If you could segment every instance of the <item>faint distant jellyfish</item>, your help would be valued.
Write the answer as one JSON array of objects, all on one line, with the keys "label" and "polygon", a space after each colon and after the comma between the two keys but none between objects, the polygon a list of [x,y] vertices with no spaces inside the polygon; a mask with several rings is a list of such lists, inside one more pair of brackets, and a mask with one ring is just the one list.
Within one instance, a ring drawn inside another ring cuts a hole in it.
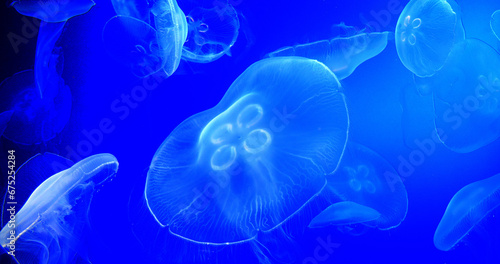
[{"label": "faint distant jellyfish", "polygon": [[5,80],[0,85],[0,97],[4,103],[0,107],[0,113],[7,111],[13,111],[9,121],[5,130],[3,136],[12,141],[20,144],[29,145],[45,142],[53,138],[62,131],[69,119],[71,111],[71,93],[69,88],[59,76],[55,81],[54,86],[50,88],[50,97],[48,94],[41,99],[38,88],[35,82],[35,73],[31,70],[20,72]]},{"label": "faint distant jellyfish", "polygon": [[214,244],[235,243],[254,239],[259,231],[265,232],[273,230],[297,212],[323,189],[326,183],[325,175],[335,171],[344,149],[348,130],[348,117],[344,96],[339,90],[340,85],[334,74],[323,64],[310,59],[294,57],[283,57],[262,60],[252,65],[236,79],[220,102],[213,108],[197,114],[182,122],[166,139],[154,155],[146,181],[145,196],[150,211],[162,226],[168,226],[171,233],[193,242]]},{"label": "faint distant jellyfish", "polygon": [[38,1],[32,0],[14,0],[10,5],[14,7],[20,14],[27,16],[31,16],[46,22],[62,22],[67,20],[72,17],[88,12],[95,4],[93,0],[42,0]]},{"label": "faint distant jellyfish", "polygon": [[327,198],[330,193],[344,201],[351,201],[379,212],[380,217],[373,221],[364,223],[369,226],[384,230],[396,227],[403,221],[406,216],[408,205],[408,201],[406,189],[399,176],[389,163],[378,154],[362,145],[349,141],[346,148],[343,158],[336,173],[329,176],[326,191]]},{"label": "faint distant jellyfish", "polygon": [[153,74],[159,71],[163,68],[164,54],[160,51],[157,40],[157,31],[144,21],[132,17],[124,16],[115,16],[108,21],[104,27],[103,32],[103,41],[107,52],[116,60],[129,68],[136,77],[143,78]]},{"label": "faint distant jellyfish", "polygon": [[370,221],[374,221],[381,217],[381,214],[377,211],[369,207],[358,204],[354,202],[348,201],[344,201],[342,202],[334,203],[324,210],[319,214],[313,218],[309,225],[310,228],[319,228],[328,226],[333,225],[347,225],[370,222]]},{"label": "faint distant jellyfish", "polygon": [[499,192],[500,194],[500,173],[489,178],[469,184],[457,192],[450,201],[434,235],[434,244],[439,250],[447,251],[451,249],[458,243],[478,224],[492,211],[500,205]]},{"label": "faint distant jellyfish", "polygon": [[150,25],[151,9],[148,0],[111,0],[112,4],[115,11],[117,15],[122,16],[132,17],[143,21]]},{"label": "faint distant jellyfish", "polygon": [[386,48],[390,32],[381,32],[365,33],[363,32],[356,35],[347,37],[337,37],[330,40],[324,40],[311,43],[282,48],[267,55],[270,57],[293,56],[298,56],[317,60],[325,64],[341,80],[351,75],[358,66],[367,60],[374,57],[380,53]]},{"label": "faint distant jellyfish", "polygon": [[206,9],[201,7],[196,7],[187,14],[188,32],[186,43],[184,43],[182,56],[184,60],[202,63],[206,63],[214,61],[226,54],[230,55],[230,49],[234,44],[238,36],[239,28],[239,21],[238,16],[235,10],[229,3],[222,7],[218,6],[210,9]]},{"label": "faint distant jellyfish", "polygon": [[[118,163],[114,156],[106,153],[92,156],[81,161],[69,168],[51,176],[36,188],[15,216],[16,222],[15,230],[7,224],[0,232],[0,242],[3,248],[9,248],[11,243],[15,243],[15,253],[17,261],[21,263],[40,263],[47,264],[66,263],[79,260],[88,261],[84,243],[90,243],[84,239],[89,227],[88,216],[90,203],[92,199],[94,191],[106,181],[116,174],[118,167]],[[22,176],[29,177],[34,175],[24,175],[23,169],[29,169],[31,160],[17,171],[16,176]],[[64,159],[51,156],[51,160],[65,164]],[[11,198],[6,196],[7,200]]]},{"label": "faint distant jellyfish", "polygon": [[491,17],[490,24],[491,29],[498,40],[500,41],[500,10],[498,10],[494,12]]},{"label": "faint distant jellyfish", "polygon": [[465,153],[473,151],[487,145],[497,139],[500,135],[500,54],[484,42],[474,39],[469,39],[456,45],[450,54],[450,58],[439,72],[432,77],[423,79],[432,88],[434,95],[435,128],[442,131],[440,139],[446,147],[456,152]]},{"label": "faint distant jellyfish", "polygon": [[419,77],[426,77],[431,76],[443,66],[454,44],[459,42],[464,39],[463,29],[459,19],[454,11],[448,2],[444,0],[412,0],[406,6],[402,12],[398,20],[395,33],[398,56],[405,67]]},{"label": "faint distant jellyfish", "polygon": [[154,16],[156,32],[157,43],[162,60],[162,67],[167,76],[171,76],[175,72],[179,65],[182,54],[182,48],[187,38],[188,28],[185,15],[175,0],[155,0],[151,10]]}]

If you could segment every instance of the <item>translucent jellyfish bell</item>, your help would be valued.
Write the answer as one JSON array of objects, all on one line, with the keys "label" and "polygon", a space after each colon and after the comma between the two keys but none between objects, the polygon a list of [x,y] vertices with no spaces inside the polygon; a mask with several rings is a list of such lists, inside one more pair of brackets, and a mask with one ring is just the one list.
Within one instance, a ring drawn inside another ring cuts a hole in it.
[{"label": "translucent jellyfish bell", "polygon": [[362,145],[349,141],[338,170],[335,174],[328,176],[328,182],[326,190],[330,192],[342,200],[347,201],[351,201],[370,208],[379,212],[381,216],[374,221],[365,223],[368,225],[382,230],[389,229],[396,227],[403,221],[406,216],[408,205],[408,201],[406,189],[399,176],[389,163],[383,159],[380,155]]},{"label": "translucent jellyfish bell", "polygon": [[157,31],[147,23],[134,17],[124,16],[119,15],[112,18],[106,23],[103,29],[103,39],[107,52],[116,60],[131,69],[132,73],[139,78],[143,78],[153,74],[161,70],[164,65],[164,54],[160,51],[157,40]]},{"label": "translucent jellyfish bell", "polygon": [[132,17],[143,21],[150,25],[151,9],[149,5],[148,0],[111,0],[114,9],[117,15],[122,16]]},{"label": "translucent jellyfish bell", "polygon": [[67,20],[72,17],[88,12],[95,4],[93,0],[42,0],[38,1],[34,0],[13,0],[10,5],[12,6],[22,15],[34,17],[46,22],[62,22]]},{"label": "translucent jellyfish bell", "polygon": [[[111,154],[102,154],[89,157],[77,163],[70,168],[59,172],[51,176],[40,184],[31,194],[20,210],[15,215],[15,230],[7,223],[0,232],[0,242],[3,248],[9,248],[14,242],[16,259],[21,263],[68,263],[76,260],[76,258],[86,260],[85,247],[81,247],[85,241],[85,236],[88,231],[88,215],[90,203],[95,189],[101,185],[112,176],[116,174],[119,164]],[[21,166],[16,175],[20,180],[43,176],[49,171],[52,165],[61,166],[67,166],[67,160],[58,156],[50,154],[45,154],[36,156]],[[16,205],[9,204],[10,197],[6,194],[4,204],[9,209]],[[48,163],[42,164],[36,160],[42,159]],[[16,188],[16,192],[25,190]],[[4,211],[3,213],[9,213],[12,211]]]},{"label": "translucent jellyfish bell", "polygon": [[367,33],[363,32],[353,36],[345,37],[337,37],[330,40],[324,40],[311,43],[282,48],[267,55],[270,57],[293,56],[304,57],[317,60],[325,64],[341,80],[351,75],[357,67],[365,61],[376,56],[386,48],[390,32],[379,32]]},{"label": "translucent jellyfish bell", "polygon": [[200,7],[196,7],[187,14],[188,32],[188,38],[184,44],[182,56],[184,60],[202,63],[206,63],[214,61],[226,54],[230,55],[230,49],[234,44],[238,36],[239,28],[239,21],[238,16],[235,10],[231,5],[226,3],[223,7],[219,6],[208,9]]},{"label": "translucent jellyfish bell", "polygon": [[430,86],[434,94],[435,127],[443,132],[440,138],[444,145],[455,152],[466,153],[480,148],[496,140],[500,135],[500,54],[484,42],[474,39],[469,39],[456,45],[452,51],[448,60],[441,70],[432,77],[421,80]]},{"label": "translucent jellyfish bell", "polygon": [[398,56],[405,67],[419,77],[426,77],[431,76],[443,66],[454,44],[460,42],[465,38],[462,26],[458,17],[448,2],[444,0],[411,0],[406,6],[402,12],[398,20],[395,33]]},{"label": "translucent jellyfish bell", "polygon": [[151,10],[154,16],[157,41],[162,60],[162,66],[165,73],[170,76],[175,72],[179,65],[182,54],[182,48],[187,38],[188,28],[185,15],[175,0],[155,0]]},{"label": "translucent jellyfish bell", "polygon": [[162,226],[168,226],[171,233],[191,241],[215,244],[234,243],[254,239],[259,231],[271,231],[301,209],[307,202],[321,191],[326,183],[325,175],[336,170],[345,146],[349,122],[344,97],[339,90],[339,83],[336,77],[326,66],[314,60],[296,57],[283,57],[262,60],[252,65],[236,79],[220,102],[213,108],[197,114],[184,121],[167,137],[154,156],[147,177],[145,195],[150,211]]},{"label": "translucent jellyfish bell", "polygon": [[498,40],[500,41],[500,10],[498,10],[494,12],[491,17],[490,24],[491,29]]},{"label": "translucent jellyfish bell", "polygon": [[480,181],[475,182],[464,187],[455,194],[449,203],[445,212],[438,226],[434,235],[434,244],[439,250],[447,251],[451,249],[458,243],[479,223],[494,209],[500,205],[500,201],[498,194],[500,191],[500,174]]},{"label": "translucent jellyfish bell", "polygon": [[348,225],[368,222],[373,221],[381,217],[381,214],[377,211],[369,207],[358,204],[354,202],[348,201],[341,202],[335,203],[328,207],[319,214],[313,218],[309,225],[309,228],[319,228],[328,226],[333,225]]}]

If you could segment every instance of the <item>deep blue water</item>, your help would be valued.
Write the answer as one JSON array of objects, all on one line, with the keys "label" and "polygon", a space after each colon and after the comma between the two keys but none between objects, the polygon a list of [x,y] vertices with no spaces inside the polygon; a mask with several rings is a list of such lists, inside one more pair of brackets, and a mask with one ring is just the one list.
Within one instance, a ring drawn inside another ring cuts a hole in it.
[{"label": "deep blue water", "polygon": [[[64,70],[62,76],[72,93],[72,106],[69,122],[56,137],[43,144],[25,146],[1,137],[2,189],[5,185],[7,150],[16,150],[16,164],[21,164],[37,153],[51,152],[75,161],[100,153],[112,153],[120,163],[117,175],[94,195],[89,212],[91,238],[87,243],[91,263],[147,263],[156,261],[166,263],[253,263],[258,262],[251,244],[212,247],[185,242],[162,229],[158,232],[142,198],[148,168],[157,149],[174,128],[188,117],[215,106],[221,99],[233,81],[249,66],[277,48],[332,38],[338,33],[334,26],[342,22],[361,30],[369,25],[372,31],[394,31],[400,12],[408,1],[344,1],[336,0],[282,1],[239,0],[232,2],[240,18],[239,36],[231,51],[232,56],[226,56],[205,65],[182,61],[176,73],[165,80],[154,76],[140,79],[131,74],[129,69],[109,56],[104,47],[101,33],[106,22],[115,14],[110,1],[98,1],[88,13],[69,19],[59,42],[64,54]],[[500,140],[496,140],[470,153],[455,153],[440,143],[435,143],[435,150],[423,155],[420,164],[399,171],[408,194],[408,213],[401,225],[387,231],[365,228],[360,236],[343,233],[332,227],[321,229],[308,229],[295,224],[290,227],[305,231],[292,237],[293,247],[276,238],[277,245],[268,247],[273,253],[264,252],[269,256],[296,253],[293,263],[498,263],[500,259],[500,224],[495,209],[450,252],[439,251],[433,244],[433,235],[448,203],[455,193],[467,184],[490,177],[500,172]],[[360,65],[351,76],[341,81],[350,118],[349,139],[367,146],[382,156],[397,170],[421,151],[411,141],[430,139],[434,128],[432,117],[422,109],[408,121],[403,112],[405,94],[413,92],[413,74],[404,67],[397,55],[394,39],[390,39],[386,48],[382,53]],[[31,36],[15,50],[8,40],[9,31],[23,36],[23,27],[34,19],[18,14],[14,8],[2,7],[2,43],[0,79],[4,79],[22,70],[34,68],[36,36]],[[137,101],[135,86],[145,86],[145,82],[156,85]],[[428,98],[416,96],[410,108],[428,102]],[[325,240],[334,244],[330,249],[321,248]],[[494,0],[481,0],[488,8]],[[107,122],[110,126],[103,132],[102,122]],[[476,14],[468,7],[462,13]]]}]

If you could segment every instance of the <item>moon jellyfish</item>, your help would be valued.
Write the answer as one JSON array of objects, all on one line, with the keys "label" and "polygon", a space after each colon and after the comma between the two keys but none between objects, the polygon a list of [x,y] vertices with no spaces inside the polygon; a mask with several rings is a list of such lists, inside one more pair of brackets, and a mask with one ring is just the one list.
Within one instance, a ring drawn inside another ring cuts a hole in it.
[{"label": "moon jellyfish", "polygon": [[370,208],[380,213],[381,216],[374,221],[365,223],[366,225],[383,230],[390,229],[396,227],[403,221],[406,216],[408,205],[408,201],[406,189],[399,176],[389,163],[378,154],[364,146],[349,141],[346,148],[343,158],[336,173],[328,177],[328,181],[327,190],[342,200],[347,201],[351,201]]},{"label": "moon jellyfish", "polygon": [[362,223],[366,222],[373,221],[381,217],[381,214],[377,211],[369,207],[364,206],[350,201],[344,201],[342,202],[334,203],[324,210],[319,214],[313,218],[309,225],[310,228],[319,228],[328,226],[333,225],[346,225]]},{"label": "moon jellyfish", "polygon": [[129,68],[134,75],[140,78],[144,78],[161,70],[163,67],[164,56],[159,49],[157,38],[157,31],[147,23],[136,18],[125,16],[115,16],[106,23],[103,30],[103,39],[107,52],[116,60]]},{"label": "moon jellyfish", "polygon": [[238,77],[215,107],[190,117],[173,130],[155,153],[147,175],[145,194],[148,207],[159,224],[167,226],[172,234],[193,242],[213,244],[237,243],[254,239],[259,231],[271,231],[295,214],[324,188],[326,181],[326,174],[334,172],[343,153],[346,141],[349,122],[344,96],[339,90],[340,85],[334,74],[323,64],[314,60],[296,57],[283,57],[266,59],[255,63]]},{"label": "moon jellyfish", "polygon": [[500,205],[499,192],[500,194],[500,173],[492,177],[472,183],[464,187],[455,194],[449,203],[443,216],[438,226],[434,235],[434,244],[439,250],[447,251],[451,249],[459,242],[479,223],[492,211]]},{"label": "moon jellyfish", "polygon": [[183,45],[185,42],[187,37],[188,29],[187,23],[185,15],[175,0],[155,0],[151,10],[154,16],[156,32],[157,43],[162,59],[162,67],[167,76],[171,76],[178,67],[181,59]]},{"label": "moon jellyfish", "polygon": [[63,80],[59,78],[55,84],[50,90],[52,95],[41,97],[35,81],[35,73],[31,70],[20,72],[5,80],[0,85],[0,96],[5,104],[0,105],[0,113],[8,111],[13,111],[5,129],[3,136],[12,141],[21,144],[27,145],[36,144],[47,141],[55,137],[65,126],[69,119],[71,111],[71,93],[69,87],[65,85]]},{"label": "moon jellyfish", "polygon": [[491,29],[498,40],[500,41],[500,10],[498,10],[494,12],[491,17],[490,24]]},{"label": "moon jellyfish", "polygon": [[500,54],[487,44],[479,40],[469,39],[454,47],[446,64],[435,76],[421,80],[428,83],[434,93],[435,125],[437,129],[445,132],[439,137],[445,146],[456,152],[467,153],[480,148],[496,140],[500,135]]},{"label": "moon jellyfish", "polygon": [[27,16],[31,16],[46,22],[63,22],[75,16],[88,12],[95,4],[93,0],[42,0],[38,1],[32,0],[15,0],[10,5],[14,7],[20,14]]},{"label": "moon jellyfish", "polygon": [[396,37],[396,47],[398,55],[403,65],[416,75],[420,77],[426,77],[431,76],[441,69],[445,63],[454,44],[459,42],[465,38],[460,20],[448,2],[444,0],[411,0],[406,6],[402,12],[398,20],[395,33]]},{"label": "moon jellyfish", "polygon": [[[13,215],[9,217],[15,221],[9,221],[0,232],[0,242],[3,247],[10,250],[12,244],[16,244],[14,254],[17,261],[21,263],[63,263],[83,261],[88,261],[85,246],[89,242],[86,238],[89,228],[88,211],[95,190],[117,173],[118,161],[111,154],[98,154],[85,159],[68,168],[49,177],[34,190],[22,207],[15,215],[16,205],[9,202],[10,196],[6,196],[6,212]],[[33,168],[30,163],[39,164],[36,160],[40,157],[65,165],[65,159],[53,155],[48,158],[45,154],[33,158],[21,167],[14,177],[48,176],[46,175],[26,175],[24,171],[32,172],[37,171],[43,173],[47,171],[41,167]]]},{"label": "moon jellyfish", "polygon": [[150,18],[151,12],[148,0],[111,0],[114,9],[117,15],[122,16],[132,17],[143,21],[150,25]]},{"label": "moon jellyfish", "polygon": [[186,42],[183,47],[182,58],[188,61],[202,63],[206,63],[214,61],[226,54],[230,55],[230,49],[236,41],[240,27],[238,16],[235,9],[229,4],[225,4],[223,7],[219,6],[208,9],[200,7],[196,7],[187,14],[188,32],[188,36]]},{"label": "moon jellyfish", "polygon": [[361,64],[365,61],[376,56],[386,48],[390,32],[373,32],[371,33],[360,33],[356,35],[348,37],[339,37],[328,40],[324,40],[306,44],[282,48],[267,55],[270,57],[293,56],[304,57],[317,60],[325,64],[341,80],[347,78]]}]

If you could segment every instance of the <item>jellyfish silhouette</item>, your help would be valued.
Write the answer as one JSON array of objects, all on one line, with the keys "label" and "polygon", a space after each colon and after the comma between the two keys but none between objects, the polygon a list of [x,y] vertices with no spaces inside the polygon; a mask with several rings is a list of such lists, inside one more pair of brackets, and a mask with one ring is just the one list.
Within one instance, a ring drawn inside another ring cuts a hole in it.
[{"label": "jellyfish silhouette", "polygon": [[185,15],[175,0],[155,0],[152,6],[151,11],[154,16],[158,48],[162,58],[162,67],[167,76],[171,76],[175,72],[179,65],[182,54],[182,48],[187,38],[188,28]]},{"label": "jellyfish silhouette", "polygon": [[272,230],[296,213],[311,199],[323,189],[326,183],[325,175],[335,171],[344,149],[348,130],[348,116],[343,94],[339,90],[339,82],[333,73],[321,63],[310,59],[295,57],[283,57],[262,60],[252,65],[236,79],[220,102],[213,108],[195,115],[182,122],[165,140],[154,155],[147,177],[145,195],[150,211],[162,226],[167,226],[172,234],[194,242],[214,244],[236,243],[254,239],[258,233]]},{"label": "jellyfish silhouette", "polygon": [[469,184],[458,191],[450,201],[434,235],[434,244],[439,250],[447,251],[451,249],[465,237],[484,218],[500,205],[499,195],[500,191],[500,173],[489,178]]},{"label": "jellyfish silhouette", "polygon": [[163,68],[164,54],[160,51],[157,40],[157,31],[147,23],[134,17],[118,15],[112,18],[105,24],[102,35],[106,50],[111,57],[129,68],[134,75],[140,78],[143,78],[158,72]]},{"label": "jellyfish silhouette", "polygon": [[378,154],[362,145],[349,141],[340,165],[336,173],[328,176],[328,182],[325,194],[327,198],[331,193],[337,198],[346,201],[351,201],[379,212],[380,216],[373,221],[364,223],[368,226],[375,227],[382,230],[390,229],[396,227],[403,221],[406,216],[408,205],[408,201],[406,189],[399,176],[389,163]]},{"label": "jellyfish silhouette", "polygon": [[341,202],[335,203],[328,207],[319,214],[313,218],[309,225],[310,228],[319,228],[328,226],[333,225],[346,225],[362,223],[374,221],[381,217],[381,214],[377,211],[369,207],[358,204],[354,202],[348,201]]},{"label": "jellyfish silhouette", "polygon": [[456,152],[465,153],[473,151],[482,147],[497,139],[500,135],[500,54],[484,42],[474,39],[468,39],[454,47],[448,60],[441,70],[432,77],[420,80],[427,83],[434,93],[435,127],[442,131],[440,139],[446,147]]},{"label": "jellyfish silhouette", "polygon": [[[90,203],[92,199],[94,191],[112,176],[116,174],[119,164],[111,154],[99,154],[85,159],[68,168],[49,177],[34,190],[22,207],[15,215],[15,229],[9,221],[0,232],[0,242],[3,248],[11,249],[11,244],[15,244],[15,258],[20,263],[49,263],[88,262],[85,248],[86,244],[85,237],[89,230],[88,215]],[[35,176],[46,176],[47,169],[40,168],[37,159],[42,158],[50,164],[58,163],[58,166],[67,164],[65,159],[53,155],[49,156],[45,154],[36,156],[20,167],[15,175],[18,178],[22,177],[29,178]],[[15,207],[10,201],[10,197],[6,195],[4,205],[8,208],[2,212],[14,213]],[[37,171],[39,174],[30,174]],[[37,166],[32,167],[31,163]]]},{"label": "jellyfish silhouette", "polygon": [[111,0],[112,4],[115,11],[117,15],[121,16],[132,17],[140,20],[145,22],[146,24],[150,24],[151,20],[150,18],[151,14],[151,9],[147,0]]},{"label": "jellyfish silhouette", "polygon": [[230,49],[234,44],[238,36],[239,28],[239,21],[238,16],[235,10],[228,2],[221,6],[217,6],[209,9],[201,7],[196,7],[190,11],[187,16],[188,30],[188,36],[183,47],[182,58],[188,61],[200,63],[208,63],[217,60],[225,54],[230,55]]},{"label": "jellyfish silhouette", "polygon": [[454,44],[462,41],[465,37],[460,20],[450,4],[444,0],[411,0],[406,6],[400,15],[397,24],[395,33],[396,37],[396,47],[398,55],[403,65],[416,75],[420,77],[426,77],[431,76],[437,72],[445,63]]},{"label": "jellyfish silhouette", "polygon": [[386,48],[390,32],[362,32],[355,35],[346,37],[337,37],[330,40],[324,40],[305,44],[282,48],[268,54],[269,57],[294,56],[304,57],[317,60],[325,64],[341,80],[351,75],[358,66],[367,60],[374,57],[380,53]]},{"label": "jellyfish silhouette", "polygon": [[497,39],[500,41],[500,10],[496,10],[492,15],[490,21],[490,27]]},{"label": "jellyfish silhouette", "polygon": [[10,5],[14,7],[20,14],[27,16],[31,16],[46,22],[62,22],[67,20],[72,17],[83,14],[89,11],[95,4],[93,0],[42,0],[38,1],[34,0],[13,0]]}]

